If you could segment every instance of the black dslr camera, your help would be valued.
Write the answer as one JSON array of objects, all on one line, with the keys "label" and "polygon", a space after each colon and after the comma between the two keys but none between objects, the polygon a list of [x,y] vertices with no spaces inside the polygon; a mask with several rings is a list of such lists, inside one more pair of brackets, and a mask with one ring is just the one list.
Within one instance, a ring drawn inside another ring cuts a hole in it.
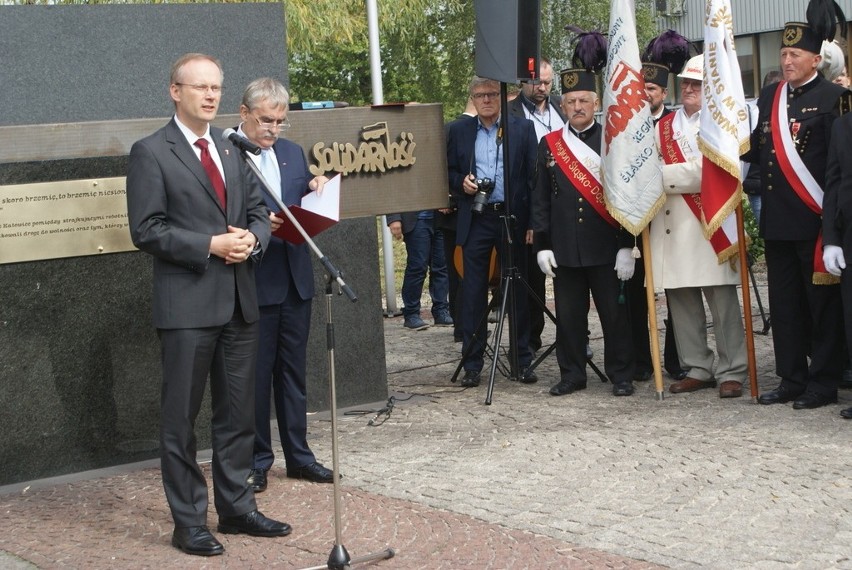
[{"label": "black dslr camera", "polygon": [[487,203],[489,198],[495,187],[495,182],[489,178],[475,179],[475,182],[478,188],[474,196],[472,207],[472,211],[478,214],[482,213],[484,208]]}]

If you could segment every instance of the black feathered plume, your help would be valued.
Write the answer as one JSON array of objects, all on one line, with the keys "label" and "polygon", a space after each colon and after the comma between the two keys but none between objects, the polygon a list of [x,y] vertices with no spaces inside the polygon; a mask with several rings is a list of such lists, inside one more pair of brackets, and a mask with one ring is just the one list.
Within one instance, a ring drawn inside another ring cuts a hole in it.
[{"label": "black feathered plume", "polygon": [[643,62],[660,64],[666,66],[672,74],[679,74],[690,57],[690,43],[685,37],[670,29],[650,41],[642,55]]},{"label": "black feathered plume", "polygon": [[582,68],[588,71],[598,72],[606,66],[608,45],[608,40],[604,35],[597,31],[587,32],[574,26],[568,25],[565,29],[576,34],[574,53],[572,60],[572,65],[576,68]]},{"label": "black feathered plume", "polygon": [[836,32],[837,24],[841,23],[841,36],[846,39],[846,19],[839,5],[833,0],[810,0],[806,13],[806,19],[812,30],[823,40],[830,41],[834,39]]}]

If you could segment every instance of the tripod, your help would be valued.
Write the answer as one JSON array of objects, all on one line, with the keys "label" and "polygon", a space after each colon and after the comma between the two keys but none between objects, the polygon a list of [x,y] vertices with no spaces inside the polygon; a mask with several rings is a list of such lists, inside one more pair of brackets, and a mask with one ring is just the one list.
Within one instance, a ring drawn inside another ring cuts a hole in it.
[{"label": "tripod", "polygon": [[[313,567],[305,570],[342,570],[358,563],[391,558],[395,555],[394,549],[388,547],[379,552],[353,559],[350,556],[342,542],[339,470],[338,465],[336,386],[334,350],[334,332],[331,307],[332,284],[336,281],[340,289],[352,302],[357,301],[357,296],[344,281],[341,273],[322,252],[265,179],[254,161],[248,157],[249,151],[259,155],[259,148],[255,152],[246,144],[238,144],[241,156],[260,182],[263,189],[303,238],[324,267],[327,275],[326,288],[327,343],[329,372],[329,385],[331,408],[334,510],[335,543],[325,565]],[[225,139],[233,129],[225,130]]]},{"label": "tripod", "polygon": [[760,295],[752,268],[754,260],[750,253],[748,255],[748,260],[747,267],[752,285],[752,289],[755,293],[756,299],[760,313],[763,326],[762,330],[755,334],[767,335],[771,327],[771,323],[770,319],[766,314]]},{"label": "tripod", "polygon": [[[490,350],[492,359],[485,405],[491,405],[496,371],[498,366],[499,352],[507,310],[509,315],[509,380],[524,380],[545,357],[555,348],[555,343],[540,357],[523,371],[519,370],[518,359],[517,304],[517,282],[523,283],[528,296],[541,307],[542,311],[555,323],[557,318],[548,310],[545,304],[520,275],[514,261],[514,240],[522,239],[519,235],[515,235],[514,220],[511,209],[512,203],[510,143],[510,130],[508,126],[507,83],[500,82],[501,111],[499,121],[500,125],[497,134],[497,156],[502,142],[503,198],[504,209],[501,215],[500,231],[501,261],[502,268],[500,308]],[[455,382],[460,371],[474,349],[478,349],[484,339],[477,338],[483,329],[484,320],[496,303],[493,298],[491,303],[480,317],[474,333],[465,349],[461,361],[450,381]],[[487,226],[486,217],[491,215],[483,209],[478,213],[472,213],[471,228],[470,232],[473,233],[474,224],[484,226],[478,233],[486,234],[491,230]],[[603,381],[607,380],[589,359],[587,360]],[[481,243],[476,244],[476,254],[481,250]],[[482,351],[488,355],[489,351],[486,346]],[[471,172],[473,169],[473,159],[471,159]],[[477,222],[477,216],[481,216],[481,221]],[[466,286],[464,291],[471,291]],[[499,166],[495,165],[495,173]]]}]

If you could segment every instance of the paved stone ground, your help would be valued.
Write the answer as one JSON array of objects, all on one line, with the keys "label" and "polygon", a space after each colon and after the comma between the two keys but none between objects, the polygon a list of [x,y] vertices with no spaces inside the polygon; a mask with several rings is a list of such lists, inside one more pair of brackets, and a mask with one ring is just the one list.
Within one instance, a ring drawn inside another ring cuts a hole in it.
[{"label": "paved stone ground", "polygon": [[[634,397],[618,398],[590,372],[588,390],[556,399],[546,392],[558,376],[554,355],[538,366],[539,384],[527,385],[510,382],[497,373],[492,405],[484,405],[486,386],[467,390],[449,382],[460,356],[450,328],[405,331],[401,317],[385,319],[389,385],[396,400],[390,417],[369,412],[342,416],[338,423],[342,505],[342,541],[354,559],[392,546],[397,557],[365,566],[385,568],[658,568],[852,569],[852,482],[848,474],[852,447],[852,423],[838,417],[839,409],[852,405],[852,392],[841,391],[840,404],[809,411],[793,411],[789,405],[758,406],[748,397],[721,401],[713,390],[657,398],[653,383],[640,384]],[[0,568],[245,568],[268,567],[293,568],[324,565],[334,541],[333,487],[285,479],[281,468],[271,471],[270,489],[257,498],[262,511],[294,524],[293,535],[280,539],[223,536],[227,554],[209,560],[182,555],[169,546],[171,526],[156,467],[146,465],[89,474],[81,478],[34,482],[0,489]],[[317,413],[309,424],[311,444],[321,461],[331,464],[331,430],[327,415]],[[755,336],[760,390],[776,387],[770,337]],[[592,348],[601,367],[603,347],[596,319],[592,316]],[[338,369],[338,382],[357,381]],[[553,326],[548,323],[544,339],[552,340]]]}]

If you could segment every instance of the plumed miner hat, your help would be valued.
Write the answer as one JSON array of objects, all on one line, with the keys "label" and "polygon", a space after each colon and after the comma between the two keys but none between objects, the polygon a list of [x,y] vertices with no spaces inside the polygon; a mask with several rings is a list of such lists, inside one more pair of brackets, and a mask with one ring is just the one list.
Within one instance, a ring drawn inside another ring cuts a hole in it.
[{"label": "plumed miner hat", "polygon": [[607,38],[597,31],[587,32],[573,26],[566,26],[565,29],[577,34],[572,62],[573,67],[560,72],[561,93],[568,93],[574,91],[587,91],[596,92],[596,82],[597,73],[605,67],[606,63],[608,44]]},{"label": "plumed miner hat", "polygon": [[690,45],[687,39],[675,31],[670,29],[650,41],[642,55],[642,73],[646,83],[652,83],[667,89],[670,73],[675,74],[680,73],[689,56],[689,49]]},{"label": "plumed miner hat", "polygon": [[786,22],[782,37],[782,47],[798,48],[816,54],[820,54],[823,40],[832,41],[835,37],[838,21],[841,25],[841,34],[845,39],[846,35],[845,25],[846,19],[839,5],[833,0],[810,0],[806,13],[806,22]]}]

